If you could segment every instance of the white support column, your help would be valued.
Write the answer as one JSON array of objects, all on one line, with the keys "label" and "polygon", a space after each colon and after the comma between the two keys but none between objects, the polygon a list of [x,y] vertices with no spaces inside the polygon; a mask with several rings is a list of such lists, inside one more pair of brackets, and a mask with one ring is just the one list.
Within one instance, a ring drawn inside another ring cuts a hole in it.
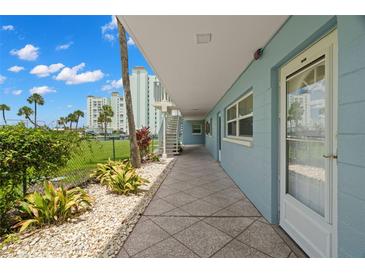
[{"label": "white support column", "polygon": [[165,159],[167,158],[166,149],[166,128],[167,130],[166,123],[166,112],[163,112],[163,151],[162,158]]}]

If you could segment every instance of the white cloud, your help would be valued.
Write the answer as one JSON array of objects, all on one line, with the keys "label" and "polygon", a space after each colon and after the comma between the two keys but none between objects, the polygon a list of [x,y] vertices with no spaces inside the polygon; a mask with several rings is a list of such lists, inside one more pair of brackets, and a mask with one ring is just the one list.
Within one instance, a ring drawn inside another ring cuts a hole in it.
[{"label": "white cloud", "polygon": [[14,90],[13,89],[12,94],[17,96],[21,94],[22,94],[23,91],[21,90]]},{"label": "white cloud", "polygon": [[6,77],[0,74],[0,84],[3,84],[5,82],[6,78]]},{"label": "white cloud", "polygon": [[107,34],[103,34],[105,35],[103,36],[105,40],[110,41],[111,42],[115,40],[116,38],[113,34],[105,33]]},{"label": "white cloud", "polygon": [[14,49],[10,51],[10,54],[13,55],[18,56],[18,58],[22,60],[33,61],[37,59],[39,55],[39,48],[34,46],[30,44],[28,44],[23,48],[18,50]]},{"label": "white cloud", "polygon": [[12,25],[5,25],[1,27],[1,29],[7,31],[11,31],[15,30],[15,27]]},{"label": "white cloud", "polygon": [[56,48],[57,51],[64,50],[68,49],[73,43],[72,41],[70,42],[69,42],[65,44],[58,45]]},{"label": "white cloud", "polygon": [[136,45],[135,44],[135,43],[131,37],[129,37],[127,41],[127,45],[132,46]]},{"label": "white cloud", "polygon": [[78,65],[71,68],[67,67],[63,68],[62,70],[54,79],[61,81],[65,81],[65,83],[69,85],[86,83],[98,81],[104,77],[104,73],[100,70],[88,71],[81,73],[77,73],[85,67],[85,63],[82,63]]},{"label": "white cloud", "polygon": [[119,80],[110,80],[106,81],[106,85],[102,86],[102,90],[105,91],[109,91],[115,89],[119,89],[123,87],[123,85],[122,78]]},{"label": "white cloud", "polygon": [[13,66],[9,68],[8,67],[8,71],[12,72],[17,73],[25,69],[23,68],[25,67],[19,66]]},{"label": "white cloud", "polygon": [[110,22],[106,24],[101,27],[102,33],[103,34],[109,31],[113,31],[113,30],[117,29],[117,20],[115,16],[111,16],[111,20]]},{"label": "white cloud", "polygon": [[102,26],[101,29],[102,35],[105,40],[109,41],[113,41],[116,39],[116,35],[114,33],[117,28],[117,20],[115,16],[111,16],[111,21],[108,23]]},{"label": "white cloud", "polygon": [[72,108],[74,106],[70,104],[66,106],[68,107],[66,108]]},{"label": "white cloud", "polygon": [[30,73],[31,74],[36,75],[39,77],[46,77],[53,73],[55,73],[59,71],[61,69],[65,67],[62,63],[58,63],[56,64],[51,64],[50,66],[44,65],[38,65],[31,70]]},{"label": "white cloud", "polygon": [[33,87],[33,88],[29,90],[31,94],[35,94],[36,93],[42,95],[49,93],[54,93],[57,91],[52,88],[47,86],[40,86],[38,87]]}]

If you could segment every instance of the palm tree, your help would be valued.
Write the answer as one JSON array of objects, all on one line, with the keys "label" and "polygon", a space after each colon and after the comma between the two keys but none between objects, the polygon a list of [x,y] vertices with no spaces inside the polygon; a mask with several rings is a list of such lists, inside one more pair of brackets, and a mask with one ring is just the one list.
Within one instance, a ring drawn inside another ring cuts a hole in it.
[{"label": "palm tree", "polygon": [[66,118],[68,123],[69,121],[70,125],[70,129],[72,129],[72,124],[73,122],[77,122],[77,115],[76,117],[75,113],[70,113]]},{"label": "palm tree", "polygon": [[66,129],[67,119],[66,117],[60,117],[57,121],[58,125],[62,126],[64,130]]},{"label": "palm tree", "polygon": [[134,118],[131,95],[129,75],[128,68],[129,67],[128,62],[128,50],[126,38],[126,34],[125,30],[123,26],[117,16],[118,30],[121,56],[122,74],[124,91],[125,93],[126,109],[128,120],[129,133],[130,143],[130,153],[131,163],[133,167],[137,168],[141,166],[141,160],[139,148],[137,142],[135,125]]},{"label": "palm tree", "polygon": [[0,104],[0,111],[2,111],[3,121],[4,119],[4,123],[6,126],[7,122],[5,116],[5,111],[10,111],[10,107],[8,105],[4,104]]},{"label": "palm tree", "polygon": [[35,126],[36,126],[35,122],[31,120],[30,116],[33,114],[33,110],[29,107],[28,106],[25,106],[21,107],[18,111],[17,115],[19,116],[23,116],[28,120]]},{"label": "palm tree", "polygon": [[106,141],[107,131],[107,127],[108,123],[112,122],[111,116],[112,118],[114,114],[114,113],[112,110],[111,106],[107,105],[105,105],[101,107],[103,108],[102,109],[100,113],[99,112],[98,123],[101,124],[104,129],[104,138]]},{"label": "palm tree", "polygon": [[28,97],[27,101],[31,104],[34,103],[34,122],[36,128],[37,126],[37,105],[44,105],[44,98],[39,94],[35,93]]},{"label": "palm tree", "polygon": [[76,117],[76,125],[75,127],[77,130],[78,126],[78,125],[80,117],[84,117],[84,112],[80,110],[77,110],[73,113]]}]

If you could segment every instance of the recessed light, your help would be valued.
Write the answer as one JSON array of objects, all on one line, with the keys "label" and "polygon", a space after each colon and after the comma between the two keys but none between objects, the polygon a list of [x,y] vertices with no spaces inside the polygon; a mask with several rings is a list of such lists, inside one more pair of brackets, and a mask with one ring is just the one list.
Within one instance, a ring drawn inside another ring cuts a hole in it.
[{"label": "recessed light", "polygon": [[200,33],[202,34],[197,34],[196,36],[197,40],[197,44],[205,44],[211,42],[212,36],[212,34],[210,33]]},{"label": "recessed light", "polygon": [[192,109],[192,111],[198,111],[200,109]]}]

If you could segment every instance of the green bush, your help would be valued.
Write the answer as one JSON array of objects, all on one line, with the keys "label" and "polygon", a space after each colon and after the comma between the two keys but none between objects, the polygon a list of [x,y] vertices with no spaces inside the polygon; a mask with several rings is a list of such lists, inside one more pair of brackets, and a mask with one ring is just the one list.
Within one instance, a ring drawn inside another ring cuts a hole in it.
[{"label": "green bush", "polygon": [[44,194],[37,192],[29,194],[25,197],[23,201],[20,201],[18,206],[22,220],[17,223],[13,228],[20,227],[19,233],[31,226],[41,226],[45,224],[59,223],[64,221],[74,214],[79,213],[88,209],[91,207],[92,199],[84,190],[78,187],[66,190],[62,187],[56,189],[50,182],[44,184]]},{"label": "green bush", "polygon": [[123,162],[111,161],[110,160],[105,164],[98,164],[96,169],[91,175],[91,177],[102,184],[107,186],[109,190],[115,193],[128,195],[130,193],[135,193],[138,191],[138,187],[147,181],[139,176],[128,160],[122,161]]},{"label": "green bush", "polygon": [[14,205],[15,200],[21,197],[21,189],[25,196],[28,184],[44,180],[55,175],[58,170],[66,165],[68,161],[79,146],[81,139],[77,133],[65,131],[65,132],[51,130],[47,128],[27,128],[23,123],[13,126],[5,126],[0,128],[0,229],[0,233],[7,229],[8,220],[7,213]]}]

